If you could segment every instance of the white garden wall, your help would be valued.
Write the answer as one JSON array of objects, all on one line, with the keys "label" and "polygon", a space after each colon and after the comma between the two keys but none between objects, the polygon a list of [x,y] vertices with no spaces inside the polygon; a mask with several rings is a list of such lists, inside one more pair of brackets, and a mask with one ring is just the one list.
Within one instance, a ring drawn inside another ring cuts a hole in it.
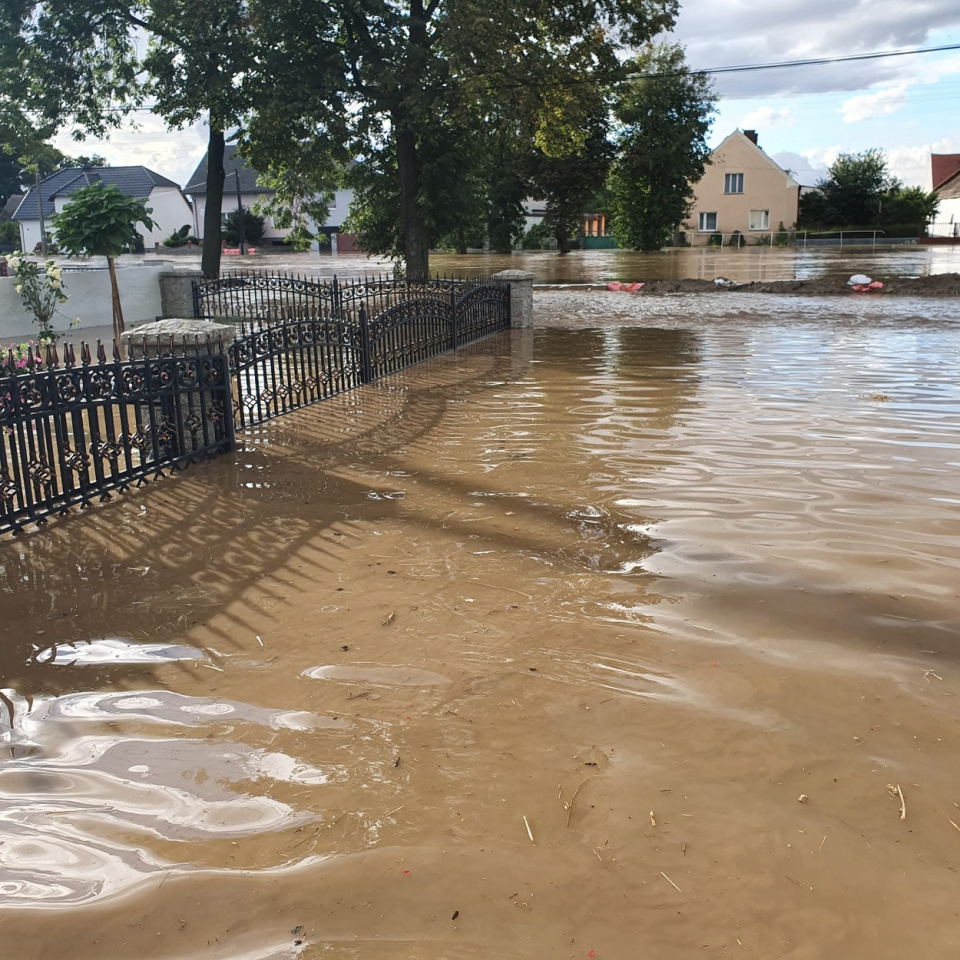
[{"label": "white garden wall", "polygon": [[[106,267],[74,270],[63,264],[63,279],[68,299],[54,320],[54,329],[66,332],[71,318],[79,317],[81,322],[75,332],[82,338],[84,329],[110,327],[112,322],[110,281]],[[152,321],[161,315],[159,273],[169,265],[160,262],[140,265],[118,265],[116,269],[122,306],[126,325],[148,320]],[[14,289],[15,280],[11,277],[0,277],[0,347],[36,335],[37,328],[30,315],[24,310],[21,299]]]}]

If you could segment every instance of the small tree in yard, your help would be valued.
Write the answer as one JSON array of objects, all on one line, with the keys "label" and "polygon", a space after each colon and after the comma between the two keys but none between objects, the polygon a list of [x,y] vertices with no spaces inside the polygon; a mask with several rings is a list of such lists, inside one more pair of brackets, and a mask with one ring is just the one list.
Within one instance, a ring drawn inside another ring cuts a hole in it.
[{"label": "small tree in yard", "polygon": [[149,215],[152,211],[142,201],[122,193],[117,187],[97,183],[77,191],[63,211],[52,218],[61,250],[71,255],[86,256],[99,255],[107,257],[111,286],[114,336],[118,342],[124,330],[124,324],[113,258],[134,247],[138,239],[137,224],[142,224],[149,230],[155,226]]}]

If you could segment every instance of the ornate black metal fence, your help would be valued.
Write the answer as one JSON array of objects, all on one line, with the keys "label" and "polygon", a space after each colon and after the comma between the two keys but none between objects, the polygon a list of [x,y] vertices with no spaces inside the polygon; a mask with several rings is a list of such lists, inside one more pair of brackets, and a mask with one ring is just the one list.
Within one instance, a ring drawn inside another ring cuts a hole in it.
[{"label": "ornate black metal fence", "polygon": [[470,280],[435,279],[417,283],[381,278],[340,282],[337,278],[315,281],[300,277],[245,273],[194,284],[195,313],[198,317],[239,324],[240,332],[229,353],[235,386],[234,410],[238,429],[250,426],[483,338],[510,326],[510,295],[508,285],[490,279]]},{"label": "ornate black metal fence", "polygon": [[[72,346],[65,347],[62,365],[55,349],[48,349],[45,357],[31,353],[23,370],[15,375],[0,376],[0,532],[15,531],[28,522],[42,523],[48,515],[109,498],[110,492],[163,475],[164,469],[178,469],[193,461],[233,448],[233,419],[229,416],[230,378],[226,355],[195,343],[184,355],[122,359],[115,344],[111,361],[99,341],[95,357],[86,343],[81,345],[79,363]],[[15,368],[12,353],[7,366]]]}]

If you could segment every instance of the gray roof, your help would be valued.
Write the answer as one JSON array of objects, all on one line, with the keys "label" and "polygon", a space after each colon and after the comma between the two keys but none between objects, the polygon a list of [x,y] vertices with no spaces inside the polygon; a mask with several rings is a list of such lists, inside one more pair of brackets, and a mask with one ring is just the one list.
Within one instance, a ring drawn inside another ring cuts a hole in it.
[{"label": "gray roof", "polygon": [[[235,174],[239,173],[240,192],[246,194],[257,194],[274,193],[271,189],[258,185],[258,173],[253,167],[249,166],[243,158],[238,156],[234,145],[227,145],[224,154],[224,170],[226,175],[224,185],[224,192],[236,192]],[[207,158],[206,153],[184,188],[184,193],[196,196],[207,195]]]},{"label": "gray roof", "polygon": [[[40,181],[40,195],[43,201],[44,217],[52,216],[55,211],[54,199],[72,194],[80,189],[98,182],[118,187],[124,194],[139,199],[147,199],[154,188],[158,186],[180,189],[177,183],[142,166],[122,167],[95,167],[62,169]],[[11,219],[19,221],[39,219],[36,196],[36,188],[31,187]]]},{"label": "gray roof", "polygon": [[8,198],[6,203],[0,212],[0,223],[11,220],[19,205],[23,198],[23,194],[13,194]]}]

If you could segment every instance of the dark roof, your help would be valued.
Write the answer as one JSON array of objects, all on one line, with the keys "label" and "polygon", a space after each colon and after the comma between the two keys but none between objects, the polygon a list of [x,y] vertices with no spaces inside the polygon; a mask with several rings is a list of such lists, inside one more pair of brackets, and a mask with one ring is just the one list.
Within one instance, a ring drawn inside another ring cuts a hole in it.
[{"label": "dark roof", "polygon": [[960,171],[960,154],[931,154],[932,188],[935,190]]},{"label": "dark roof", "polygon": [[[236,181],[234,174],[239,173],[240,192],[246,194],[263,193],[274,193],[271,189],[258,185],[257,181],[259,174],[241,157],[237,156],[236,147],[227,144],[224,155],[224,169],[225,173],[224,192],[236,192]],[[206,153],[190,178],[183,192],[190,195],[201,196],[207,194],[207,158]]]},{"label": "dark roof", "polygon": [[0,223],[11,220],[19,205],[23,198],[23,194],[13,194],[8,198],[6,203],[0,212]]},{"label": "dark roof", "polygon": [[[69,168],[58,171],[40,181],[40,194],[43,200],[43,213],[46,218],[55,213],[54,198],[71,194],[82,188],[98,182],[118,187],[124,194],[139,199],[147,199],[154,188],[160,186],[180,189],[178,184],[142,166],[118,167]],[[15,220],[39,220],[35,188],[31,188],[13,216]]]}]

